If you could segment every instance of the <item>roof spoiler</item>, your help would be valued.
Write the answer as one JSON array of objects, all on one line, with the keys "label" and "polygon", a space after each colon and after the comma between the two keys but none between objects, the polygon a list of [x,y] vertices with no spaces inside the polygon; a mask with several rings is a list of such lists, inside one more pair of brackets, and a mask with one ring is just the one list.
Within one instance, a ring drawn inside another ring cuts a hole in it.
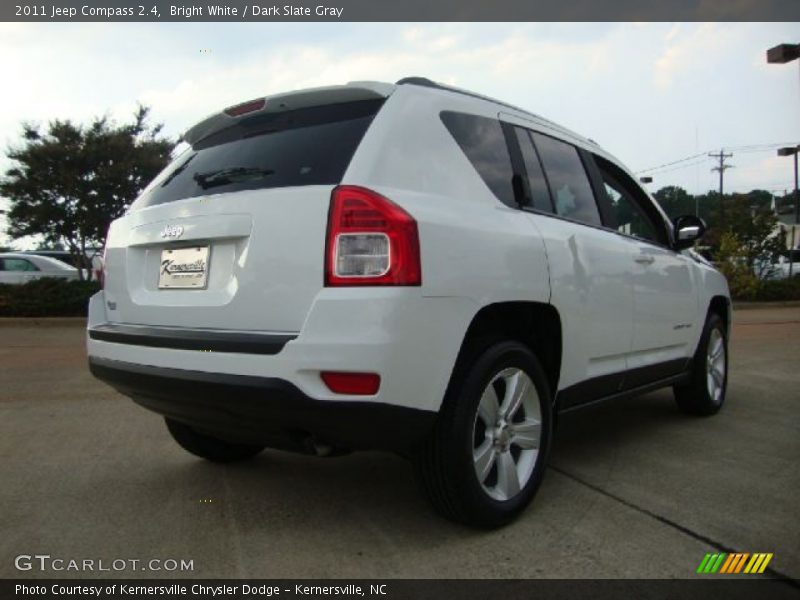
[{"label": "roof spoiler", "polygon": [[262,97],[236,104],[206,118],[189,129],[181,136],[181,140],[193,145],[205,138],[226,128],[242,117],[263,114],[277,113],[317,106],[383,98],[387,97],[394,91],[395,85],[377,82],[359,81],[344,85],[313,88]]}]

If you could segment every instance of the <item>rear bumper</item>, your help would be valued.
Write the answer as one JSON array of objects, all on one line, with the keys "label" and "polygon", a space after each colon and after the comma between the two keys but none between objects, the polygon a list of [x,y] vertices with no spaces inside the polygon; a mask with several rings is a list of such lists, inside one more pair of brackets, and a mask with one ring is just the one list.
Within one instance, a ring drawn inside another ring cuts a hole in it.
[{"label": "rear bumper", "polygon": [[[296,332],[193,329],[118,322],[109,318],[104,291],[99,291],[89,302],[87,352],[90,358],[188,372],[215,374],[221,377],[266,378],[288,382],[306,397],[336,405],[366,402],[438,413],[465,331],[476,310],[474,303],[466,299],[450,297],[429,298],[421,296],[419,288],[376,288],[324,288],[315,300],[301,330]],[[381,376],[380,390],[373,396],[344,395],[332,392],[319,376],[322,371],[375,373]]]},{"label": "rear bumper", "polygon": [[280,378],[214,373],[142,365],[89,356],[89,366],[92,374],[143,406],[157,413],[187,424],[200,431],[234,442],[246,442],[299,451],[310,451],[314,443],[345,449],[379,449],[404,453],[412,450],[430,432],[436,417],[436,412],[367,401],[330,402],[311,398],[291,383]]},{"label": "rear bumper", "polygon": [[[300,332],[275,332],[192,329],[114,322],[109,319],[104,292],[98,292],[89,303],[87,349],[92,373],[147,408],[224,439],[296,449],[311,438],[322,444],[358,449],[404,450],[416,444],[430,429],[438,413],[463,336],[475,311],[474,302],[454,297],[424,298],[418,288],[325,288],[318,293]],[[381,377],[380,390],[369,396],[339,394],[328,389],[320,375],[323,371],[376,373]]]}]

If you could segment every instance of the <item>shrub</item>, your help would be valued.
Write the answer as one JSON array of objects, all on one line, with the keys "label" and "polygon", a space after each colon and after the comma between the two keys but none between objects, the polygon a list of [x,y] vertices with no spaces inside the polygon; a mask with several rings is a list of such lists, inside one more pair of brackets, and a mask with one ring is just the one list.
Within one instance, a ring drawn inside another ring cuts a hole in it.
[{"label": "shrub", "polygon": [[781,301],[800,300],[800,276],[796,276],[790,279],[776,280],[765,280],[757,277],[744,256],[745,252],[741,241],[732,232],[725,232],[720,239],[720,246],[717,256],[719,260],[717,266],[727,279],[731,295],[734,300],[753,301]]},{"label": "shrub", "polygon": [[800,300],[800,276],[795,276],[790,279],[762,281],[756,300],[767,301],[781,301]]},{"label": "shrub", "polygon": [[53,278],[42,278],[23,284],[0,284],[0,316],[9,317],[86,316],[89,298],[100,289],[99,283],[95,281],[71,281]]},{"label": "shrub", "polygon": [[762,283],[742,257],[743,249],[740,241],[733,233],[725,232],[720,239],[720,246],[717,256],[719,261],[718,266],[720,270],[727,278],[731,295],[734,299],[743,300],[756,300]]}]

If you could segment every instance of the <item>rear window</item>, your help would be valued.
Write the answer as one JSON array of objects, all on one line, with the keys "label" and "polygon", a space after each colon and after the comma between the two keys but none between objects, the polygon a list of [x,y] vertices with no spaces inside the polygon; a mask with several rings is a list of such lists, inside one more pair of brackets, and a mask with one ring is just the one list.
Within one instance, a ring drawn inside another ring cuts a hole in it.
[{"label": "rear window", "polygon": [[510,206],[516,206],[512,182],[513,171],[506,141],[500,122],[495,119],[461,113],[445,111],[440,114],[441,119],[459,146],[486,184],[499,200]]},{"label": "rear window", "polygon": [[238,119],[233,125],[201,140],[179,155],[153,182],[131,207],[135,209],[198,196],[257,189],[293,186],[338,184],[373,118],[383,104],[383,99],[378,99],[307,108],[271,114],[259,114]]}]

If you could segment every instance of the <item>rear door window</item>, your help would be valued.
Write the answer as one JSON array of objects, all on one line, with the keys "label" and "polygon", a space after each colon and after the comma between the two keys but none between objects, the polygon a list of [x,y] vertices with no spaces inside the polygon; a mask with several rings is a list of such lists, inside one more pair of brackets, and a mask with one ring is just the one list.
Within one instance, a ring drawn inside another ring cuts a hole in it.
[{"label": "rear door window", "polygon": [[261,113],[237,119],[232,125],[201,140],[178,156],[153,182],[133,205],[134,209],[197,196],[266,188],[294,186],[338,184],[371,122],[384,100],[377,99],[306,108],[278,113]]},{"label": "rear door window", "polygon": [[551,137],[533,132],[533,139],[542,161],[549,182],[556,215],[596,226],[602,225],[598,208],[586,170],[576,147]]},{"label": "rear door window", "polygon": [[517,207],[512,182],[513,170],[504,132],[500,122],[496,119],[456,112],[444,111],[440,116],[442,121],[472,165],[489,188],[500,201],[509,206]]}]

